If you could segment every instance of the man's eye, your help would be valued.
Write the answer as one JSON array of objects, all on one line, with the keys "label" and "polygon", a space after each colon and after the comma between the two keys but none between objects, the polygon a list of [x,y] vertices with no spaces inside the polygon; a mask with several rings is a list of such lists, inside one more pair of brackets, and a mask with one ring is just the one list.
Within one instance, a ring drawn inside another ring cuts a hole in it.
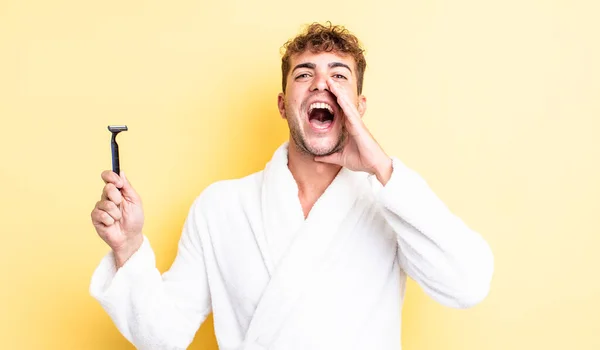
[{"label": "man's eye", "polygon": [[308,73],[304,73],[299,75],[295,78],[297,79],[301,79],[310,77],[310,74]]},{"label": "man's eye", "polygon": [[339,74],[335,74],[333,77],[337,79],[348,79],[343,75]]}]

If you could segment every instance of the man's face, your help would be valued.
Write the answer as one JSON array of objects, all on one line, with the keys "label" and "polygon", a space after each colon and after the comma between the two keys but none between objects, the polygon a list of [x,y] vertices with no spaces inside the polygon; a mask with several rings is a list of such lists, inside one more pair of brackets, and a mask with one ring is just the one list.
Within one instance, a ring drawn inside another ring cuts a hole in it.
[{"label": "man's face", "polygon": [[334,153],[342,149],[348,136],[345,127],[345,117],[341,108],[338,104],[336,96],[331,93],[326,79],[331,79],[339,84],[340,88],[356,106],[359,99],[357,92],[357,80],[354,60],[351,56],[341,55],[329,52],[313,53],[308,50],[291,57],[291,68],[288,74],[285,94],[281,92],[278,97],[278,105],[281,116],[287,120],[292,140],[301,152],[315,156],[322,156]]}]

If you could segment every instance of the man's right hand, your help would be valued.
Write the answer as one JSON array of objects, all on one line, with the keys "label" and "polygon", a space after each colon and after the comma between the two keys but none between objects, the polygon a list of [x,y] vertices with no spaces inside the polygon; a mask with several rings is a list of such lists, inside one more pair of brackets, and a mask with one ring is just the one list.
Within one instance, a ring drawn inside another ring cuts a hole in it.
[{"label": "man's right hand", "polygon": [[139,196],[130,184],[124,174],[118,176],[115,172],[109,170],[102,172],[101,176],[105,183],[101,198],[96,204],[91,214],[92,222],[98,234],[110,247],[113,251],[115,259],[116,267],[119,268],[139,249],[143,241],[142,229],[144,222],[144,217],[141,200]]}]

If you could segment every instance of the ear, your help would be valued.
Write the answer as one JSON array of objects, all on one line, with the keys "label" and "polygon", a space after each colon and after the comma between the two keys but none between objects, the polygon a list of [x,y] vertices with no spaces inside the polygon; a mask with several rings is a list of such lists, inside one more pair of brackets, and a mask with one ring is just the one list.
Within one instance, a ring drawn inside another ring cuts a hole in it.
[{"label": "ear", "polygon": [[285,108],[285,97],[284,93],[279,93],[278,96],[278,107],[280,114],[283,119],[286,119]]},{"label": "ear", "polygon": [[360,114],[361,118],[363,117],[367,107],[366,103],[367,103],[366,97],[362,95],[359,96],[358,106],[358,110]]}]

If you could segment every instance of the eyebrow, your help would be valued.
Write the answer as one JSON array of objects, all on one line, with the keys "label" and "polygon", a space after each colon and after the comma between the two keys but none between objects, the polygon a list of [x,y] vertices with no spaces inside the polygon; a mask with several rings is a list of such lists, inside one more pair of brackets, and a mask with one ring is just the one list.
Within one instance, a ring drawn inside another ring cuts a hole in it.
[{"label": "eyebrow", "polygon": [[304,68],[315,69],[316,67],[317,66],[313,63],[301,63],[297,65],[296,65],[292,71],[293,72],[297,69]]},{"label": "eyebrow", "polygon": [[[307,62],[305,63],[301,63],[295,66],[293,70],[291,71],[293,72],[297,69],[303,68],[314,69],[316,68],[316,64]],[[328,64],[328,68],[332,68],[340,67],[348,69],[352,74],[352,71],[350,67],[346,64],[339,62],[333,62]]]},{"label": "eyebrow", "polygon": [[331,68],[342,67],[348,69],[352,74],[352,72],[351,68],[347,65],[343,63],[339,62],[333,62],[328,65],[330,69]]}]

